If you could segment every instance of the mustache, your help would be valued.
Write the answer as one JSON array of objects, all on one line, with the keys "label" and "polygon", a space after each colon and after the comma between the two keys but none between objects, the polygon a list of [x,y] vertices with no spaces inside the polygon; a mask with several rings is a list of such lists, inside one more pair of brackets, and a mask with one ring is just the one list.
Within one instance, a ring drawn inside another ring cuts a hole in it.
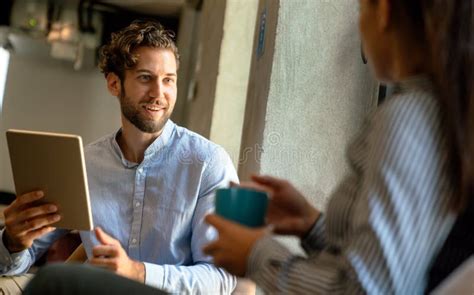
[{"label": "mustache", "polygon": [[168,102],[167,104],[166,100],[161,100],[153,99],[155,100],[142,101],[139,103],[141,106],[154,105],[161,107],[168,107]]}]

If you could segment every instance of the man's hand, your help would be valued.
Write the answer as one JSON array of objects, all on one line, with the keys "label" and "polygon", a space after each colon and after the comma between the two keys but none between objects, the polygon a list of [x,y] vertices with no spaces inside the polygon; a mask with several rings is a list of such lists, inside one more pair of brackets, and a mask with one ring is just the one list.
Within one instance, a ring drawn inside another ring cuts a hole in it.
[{"label": "man's hand", "polygon": [[106,234],[102,229],[96,227],[95,233],[101,245],[95,246],[92,251],[93,257],[89,262],[93,265],[109,269],[119,275],[144,283],[145,281],[145,267],[143,263],[130,259],[125,251],[122,247],[119,241]]},{"label": "man's hand", "polygon": [[37,205],[35,202],[43,198],[45,194],[41,191],[34,191],[17,197],[13,203],[4,210],[5,224],[5,230],[3,236],[3,242],[10,253],[21,251],[32,246],[34,240],[54,230],[51,225],[61,219],[60,215],[56,213],[58,209],[56,205],[50,203],[48,204]]},{"label": "man's hand", "polygon": [[240,184],[240,186],[248,188],[266,191],[269,195],[270,199],[267,215],[267,223],[273,225],[275,233],[287,235],[294,235],[303,238],[311,228],[320,216],[320,212],[309,203],[304,197],[292,184],[285,180],[269,176],[262,176],[252,175],[253,182],[248,182]]},{"label": "man's hand", "polygon": [[247,261],[254,244],[265,235],[266,231],[265,228],[253,229],[245,227],[216,215],[207,215],[205,221],[216,228],[219,234],[219,239],[211,243],[204,247],[203,251],[204,253],[213,257],[214,263],[217,266],[225,268],[230,273],[239,276],[244,276],[246,272]]}]

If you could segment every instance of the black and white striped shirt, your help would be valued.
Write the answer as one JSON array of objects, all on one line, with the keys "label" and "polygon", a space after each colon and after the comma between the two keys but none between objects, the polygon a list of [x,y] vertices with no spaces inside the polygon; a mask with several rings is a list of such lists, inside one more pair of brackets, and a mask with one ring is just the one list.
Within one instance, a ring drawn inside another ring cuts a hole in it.
[{"label": "black and white striped shirt", "polygon": [[351,171],[337,188],[331,197],[325,214],[318,221],[302,244],[308,254],[307,258],[294,256],[283,246],[270,237],[263,238],[254,246],[248,261],[248,276],[269,293],[359,293],[382,294],[422,294],[425,290],[429,268],[453,226],[456,216],[448,208],[448,201],[454,193],[448,170],[447,143],[441,123],[439,104],[434,95],[432,85],[427,77],[414,77],[399,84],[397,93],[383,104],[369,119],[361,135],[349,146],[348,155]]}]

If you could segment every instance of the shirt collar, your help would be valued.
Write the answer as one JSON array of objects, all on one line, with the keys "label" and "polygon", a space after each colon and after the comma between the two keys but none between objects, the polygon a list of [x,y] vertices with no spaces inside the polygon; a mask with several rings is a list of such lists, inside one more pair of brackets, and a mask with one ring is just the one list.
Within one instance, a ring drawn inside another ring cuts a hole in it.
[{"label": "shirt collar", "polygon": [[145,151],[144,155],[144,159],[142,163],[135,163],[127,160],[124,156],[117,141],[117,137],[122,131],[122,127],[114,133],[111,142],[112,148],[117,155],[120,159],[123,165],[128,168],[133,168],[140,165],[146,165],[150,158],[168,144],[171,138],[176,125],[169,119],[165,125],[162,132],[160,136],[155,139],[148,147]]}]

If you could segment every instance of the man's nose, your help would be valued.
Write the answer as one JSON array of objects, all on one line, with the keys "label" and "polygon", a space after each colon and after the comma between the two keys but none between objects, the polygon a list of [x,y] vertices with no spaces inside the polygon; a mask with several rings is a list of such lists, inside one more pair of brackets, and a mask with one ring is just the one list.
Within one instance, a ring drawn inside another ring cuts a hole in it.
[{"label": "man's nose", "polygon": [[153,98],[158,98],[162,97],[163,86],[160,81],[157,81],[155,84],[154,82],[149,92],[149,96]]}]

